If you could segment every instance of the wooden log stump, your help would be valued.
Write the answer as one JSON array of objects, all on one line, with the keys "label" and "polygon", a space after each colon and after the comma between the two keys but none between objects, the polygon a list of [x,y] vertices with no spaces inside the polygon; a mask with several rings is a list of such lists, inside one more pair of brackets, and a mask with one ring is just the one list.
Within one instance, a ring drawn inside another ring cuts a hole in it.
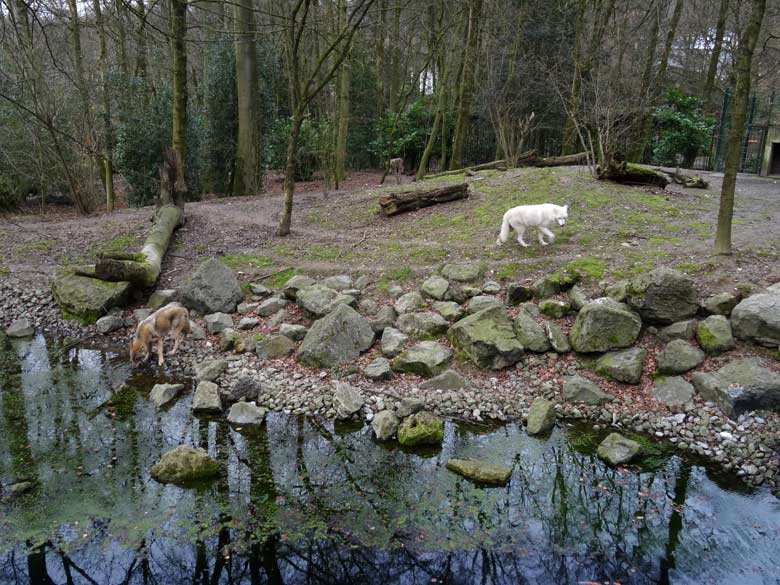
[{"label": "wooden log stump", "polygon": [[423,191],[409,191],[382,195],[379,199],[380,208],[385,216],[392,216],[430,206],[468,197],[468,186],[465,182],[455,185],[451,185]]}]

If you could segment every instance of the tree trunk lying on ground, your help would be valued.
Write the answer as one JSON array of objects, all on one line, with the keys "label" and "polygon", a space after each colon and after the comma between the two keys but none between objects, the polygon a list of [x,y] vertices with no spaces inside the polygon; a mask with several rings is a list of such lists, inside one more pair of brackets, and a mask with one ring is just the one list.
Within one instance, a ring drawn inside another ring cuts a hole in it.
[{"label": "tree trunk lying on ground", "polygon": [[460,174],[469,171],[474,171],[489,170],[493,169],[498,170],[506,170],[506,159],[501,159],[490,162],[448,171],[424,176],[424,179],[429,179],[450,176]]},{"label": "tree trunk lying on ground", "polygon": [[411,191],[385,194],[380,197],[379,202],[382,211],[385,216],[393,216],[401,213],[455,200],[468,198],[468,187],[467,183],[462,183],[424,191]]},{"label": "tree trunk lying on ground", "polygon": [[652,167],[652,170],[663,173],[669,177],[671,182],[690,188],[698,188],[707,189],[709,185],[707,181],[703,180],[699,175],[692,176],[681,173],[679,169],[671,172],[657,167]]},{"label": "tree trunk lying on ground", "polygon": [[[515,167],[549,167],[587,164],[587,156],[585,152],[565,156],[553,157],[539,157],[534,149],[518,155]],[[425,176],[424,179],[428,179],[449,176],[463,173],[467,174],[480,171],[493,169],[498,170],[506,170],[508,166],[506,159],[500,159],[488,163],[440,173]]]},{"label": "tree trunk lying on ground", "polygon": [[669,184],[669,179],[665,173],[661,173],[649,168],[619,160],[611,159],[606,166],[598,165],[596,168],[597,178],[604,179],[623,184],[634,185],[653,185],[664,189]]}]

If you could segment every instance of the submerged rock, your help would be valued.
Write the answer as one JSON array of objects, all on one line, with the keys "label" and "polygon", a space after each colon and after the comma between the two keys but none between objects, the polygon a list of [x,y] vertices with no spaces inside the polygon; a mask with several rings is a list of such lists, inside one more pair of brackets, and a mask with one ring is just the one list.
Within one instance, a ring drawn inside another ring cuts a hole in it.
[{"label": "submerged rock", "polygon": [[161,460],[151,468],[151,476],[160,483],[171,483],[180,485],[199,480],[211,478],[217,476],[221,470],[219,462],[210,457],[204,449],[192,447],[188,445],[181,445],[163,454]]},{"label": "submerged rock", "polygon": [[184,387],[184,384],[155,384],[150,393],[150,399],[157,407],[161,407],[175,399]]},{"label": "submerged rock", "polygon": [[434,341],[423,341],[418,343],[406,350],[393,360],[392,365],[393,370],[397,372],[417,374],[426,377],[431,377],[440,373],[446,369],[452,353],[449,349]]},{"label": "submerged rock", "polygon": [[446,465],[449,470],[475,482],[480,483],[501,486],[507,485],[512,471],[510,467],[492,464],[474,460],[454,459],[449,459]]},{"label": "submerged rock", "polygon": [[442,420],[436,416],[426,411],[422,411],[405,418],[400,425],[397,432],[399,444],[406,446],[435,445],[439,445],[443,442],[444,424]]},{"label": "submerged rock", "polygon": [[503,308],[498,306],[480,311],[457,322],[450,329],[448,335],[453,346],[464,351],[475,364],[482,368],[498,370],[515,364],[522,357],[524,348],[515,335],[511,322]]},{"label": "submerged rock", "polygon": [[258,406],[253,402],[237,402],[231,406],[227,419],[228,423],[238,426],[257,426],[261,425],[267,412],[266,409]]},{"label": "submerged rock", "polygon": [[237,279],[233,271],[216,258],[209,258],[199,266],[188,283],[181,290],[181,300],[182,304],[203,314],[222,312],[223,313],[232,313],[236,311],[237,305],[243,298]]},{"label": "submerged rock", "polygon": [[642,324],[640,317],[626,306],[608,298],[600,298],[586,304],[579,312],[569,335],[569,340],[574,350],[581,353],[604,352],[631,346],[637,340]]},{"label": "submerged rock", "polygon": [[375,436],[380,441],[385,441],[391,439],[396,435],[400,422],[397,416],[390,410],[384,410],[377,413],[371,421],[371,426]]},{"label": "submerged rock", "polygon": [[633,347],[624,350],[607,353],[597,360],[596,365],[596,372],[600,374],[621,382],[632,384],[637,384],[640,382],[647,352],[644,348],[637,347]]},{"label": "submerged rock", "polygon": [[536,398],[532,403],[529,410],[527,418],[527,432],[532,435],[540,434],[549,430],[554,426],[556,418],[555,405],[553,402],[540,398]]},{"label": "submerged rock", "polygon": [[630,461],[642,451],[640,444],[617,433],[611,433],[599,445],[597,451],[598,456],[611,465],[616,466]]}]

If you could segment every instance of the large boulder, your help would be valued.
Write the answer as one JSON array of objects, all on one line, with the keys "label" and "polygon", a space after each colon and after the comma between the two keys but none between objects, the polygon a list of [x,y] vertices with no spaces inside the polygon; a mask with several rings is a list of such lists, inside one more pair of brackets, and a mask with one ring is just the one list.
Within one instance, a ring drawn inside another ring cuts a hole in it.
[{"label": "large boulder", "polygon": [[604,352],[631,346],[637,340],[642,324],[640,317],[625,305],[608,298],[600,298],[586,304],[580,311],[569,334],[569,341],[574,350],[581,353]]},{"label": "large boulder", "polygon": [[664,404],[671,406],[677,406],[682,405],[688,402],[692,399],[694,391],[694,387],[682,377],[678,376],[663,377],[656,380],[652,389],[652,394],[654,399]]},{"label": "large boulder", "polygon": [[658,331],[658,336],[662,341],[667,342],[678,339],[683,340],[687,340],[691,339],[695,336],[698,325],[698,322],[694,319],[689,319],[691,320],[680,321],[667,326]]},{"label": "large boulder", "polygon": [[330,313],[333,308],[336,304],[349,304],[354,303],[354,298],[343,295],[337,291],[320,284],[316,284],[311,286],[300,289],[297,293],[296,302],[303,310],[307,316],[314,319],[318,319]]},{"label": "large boulder", "polygon": [[703,310],[710,314],[722,315],[727,317],[730,316],[734,308],[739,302],[739,298],[736,296],[728,292],[722,292],[711,296],[701,302],[701,306]]},{"label": "large boulder", "polygon": [[261,425],[267,412],[264,408],[258,406],[253,402],[237,402],[231,406],[227,419],[228,423],[238,426],[247,427],[255,427]]},{"label": "large boulder", "polygon": [[442,420],[436,416],[426,411],[422,411],[405,418],[400,425],[397,431],[398,440],[401,445],[413,447],[423,445],[439,445],[443,442],[444,428],[444,424]]},{"label": "large boulder", "polygon": [[668,268],[657,268],[632,279],[627,288],[627,301],[630,306],[637,311],[645,322],[660,324],[668,324],[687,319],[695,315],[699,307],[698,300],[698,294],[692,279],[680,271]]},{"label": "large boulder", "polygon": [[433,309],[448,321],[453,322],[459,320],[465,313],[463,307],[459,304],[453,301],[437,301],[432,304]]},{"label": "large boulder", "polygon": [[617,433],[611,433],[599,445],[597,451],[598,456],[611,465],[616,466],[630,461],[642,451],[640,444]]},{"label": "large boulder", "polygon": [[210,313],[212,314],[205,315],[203,319],[209,332],[213,334],[219,333],[225,329],[233,327],[232,317],[228,314],[222,312]]},{"label": "large boulder", "polygon": [[400,421],[393,411],[389,410],[384,410],[377,413],[371,421],[371,426],[375,436],[380,441],[385,441],[391,439],[396,435],[400,422]]},{"label": "large boulder", "polygon": [[196,379],[200,381],[208,381],[212,382],[224,372],[227,367],[227,361],[223,359],[214,359],[196,363],[193,367]]},{"label": "large boulder", "polygon": [[780,345],[780,292],[771,294],[758,294],[743,300],[734,308],[731,314],[731,323],[734,335],[740,339],[751,341],[770,347]]},{"label": "large boulder", "polygon": [[243,296],[236,277],[232,270],[216,258],[209,258],[198,267],[188,283],[181,290],[181,302],[188,307],[204,314],[217,312],[234,313]]},{"label": "large boulder", "polygon": [[705,360],[705,355],[703,351],[682,339],[674,339],[668,343],[664,349],[656,355],[656,368],[659,373],[667,375],[676,375],[684,373],[700,365]]},{"label": "large boulder", "polygon": [[732,361],[715,372],[694,372],[691,378],[697,392],[705,399],[717,403],[728,416],[738,416],[749,411],[762,409],[780,411],[780,374],[762,365],[760,358],[745,358]]},{"label": "large boulder", "polygon": [[426,377],[432,377],[442,372],[446,369],[452,354],[449,349],[433,341],[422,341],[404,351],[393,360],[392,367],[394,371],[404,373],[411,373]]},{"label": "large boulder", "polygon": [[532,403],[529,410],[527,418],[527,432],[532,435],[540,434],[549,430],[554,426],[556,418],[555,405],[553,402],[540,398],[536,398]]},{"label": "large boulder", "polygon": [[449,459],[446,465],[447,469],[477,483],[492,485],[503,486],[507,484],[511,475],[512,469],[506,466],[486,463],[481,461],[458,459]]},{"label": "large boulder", "polygon": [[220,470],[219,462],[210,457],[207,451],[187,445],[181,445],[163,454],[161,460],[151,468],[151,476],[160,483],[171,483],[179,485],[185,485],[192,482],[217,476]]},{"label": "large boulder", "polygon": [[162,407],[175,399],[184,387],[184,384],[155,384],[150,393],[150,400],[158,407]]},{"label": "large boulder", "polygon": [[613,401],[614,397],[609,394],[604,392],[593,381],[581,376],[575,375],[566,378],[564,382],[564,399],[569,402],[580,402],[591,406],[604,404]]},{"label": "large boulder", "polygon": [[457,390],[469,387],[469,381],[457,372],[451,369],[448,369],[442,373],[420,384],[420,389],[429,390]]},{"label": "large boulder", "polygon": [[544,328],[538,323],[525,311],[519,311],[513,323],[513,329],[517,338],[525,350],[535,352],[544,352],[549,351],[551,347],[550,342]]},{"label": "large boulder", "polygon": [[597,360],[596,365],[596,372],[620,382],[624,382],[630,384],[638,384],[641,379],[645,359],[647,355],[647,351],[643,348],[639,347],[634,347],[623,350],[617,351],[607,353]]},{"label": "large boulder", "polygon": [[106,316],[99,318],[96,323],[96,327],[99,333],[104,334],[110,333],[124,327],[125,326],[124,319],[118,315],[106,315]]},{"label": "large boulder", "polygon": [[503,307],[501,302],[493,296],[489,295],[477,295],[470,299],[467,306],[467,312],[471,314],[490,308],[497,307]]},{"label": "large boulder", "polygon": [[368,364],[366,366],[363,372],[365,377],[370,380],[377,381],[386,380],[391,378],[393,373],[390,362],[387,358],[381,357],[377,357]]},{"label": "large boulder", "polygon": [[388,358],[394,358],[402,352],[405,345],[409,339],[407,335],[392,327],[386,327],[383,331],[380,343],[381,353]]},{"label": "large boulder", "polygon": [[333,395],[333,404],[336,410],[336,417],[343,420],[351,417],[360,411],[364,404],[365,400],[357,389],[349,384],[342,382],[337,382],[335,388]]},{"label": "large boulder", "polygon": [[422,283],[421,287],[421,291],[423,295],[429,298],[441,301],[444,299],[449,289],[449,281],[439,276],[431,276]]},{"label": "large boulder", "polygon": [[398,318],[396,324],[399,330],[406,334],[418,337],[427,335],[432,336],[436,336],[444,334],[447,330],[449,326],[448,322],[439,314],[431,311],[423,311],[401,314]]},{"label": "large boulder", "polygon": [[222,412],[221,400],[220,400],[218,387],[214,382],[203,381],[198,384],[193,397],[191,409],[194,413],[203,414],[218,414]]},{"label": "large boulder", "polygon": [[422,296],[419,292],[414,291],[401,295],[394,304],[394,309],[398,314],[402,314],[417,311],[425,306],[425,302]]},{"label": "large boulder", "polygon": [[295,275],[288,280],[283,287],[282,291],[286,299],[295,300],[300,289],[314,285],[315,281],[311,278],[303,275]]},{"label": "large boulder", "polygon": [[442,269],[442,275],[448,280],[460,283],[472,283],[481,279],[483,271],[478,264],[471,263],[469,264],[447,264]]},{"label": "large boulder", "polygon": [[258,340],[255,345],[255,350],[259,360],[286,358],[295,351],[295,342],[288,337],[282,334],[263,338]]},{"label": "large boulder", "polygon": [[450,328],[448,335],[453,346],[464,351],[477,366],[496,370],[513,365],[523,356],[523,346],[515,335],[511,321],[502,307],[493,307],[478,312],[459,321]]},{"label": "large boulder", "polygon": [[124,306],[129,302],[131,295],[131,286],[129,282],[106,282],[98,279],[80,275],[76,275],[74,269],[67,269],[60,272],[52,281],[51,285],[53,296],[63,312],[63,317],[75,319],[83,323],[92,323],[102,316],[108,313],[111,308]]},{"label": "large boulder", "polygon": [[340,304],[328,315],[314,322],[303,340],[297,354],[297,358],[300,363],[315,368],[329,368],[355,359],[372,345],[374,338],[374,333],[367,320],[349,306]]},{"label": "large boulder", "polygon": [[721,315],[713,315],[699,323],[696,334],[697,340],[702,349],[708,354],[715,355],[734,348],[735,342],[732,333],[731,325],[728,319]]}]

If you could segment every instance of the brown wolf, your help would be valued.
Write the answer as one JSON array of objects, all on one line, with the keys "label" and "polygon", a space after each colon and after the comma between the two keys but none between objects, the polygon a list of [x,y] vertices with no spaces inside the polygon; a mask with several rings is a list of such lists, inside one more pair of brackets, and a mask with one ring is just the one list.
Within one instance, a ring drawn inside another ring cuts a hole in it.
[{"label": "brown wolf", "polygon": [[401,180],[401,174],[403,173],[404,165],[404,158],[394,158],[389,160],[389,173],[395,175],[397,184],[400,184]]},{"label": "brown wolf", "polygon": [[163,352],[164,346],[164,336],[171,335],[174,339],[174,346],[171,354],[175,354],[181,341],[191,330],[188,309],[176,302],[172,302],[159,309],[139,323],[132,341],[129,346],[131,360],[135,360],[136,356],[143,350],[144,354],[144,362],[151,355],[150,346],[152,342],[157,341],[158,364],[163,366],[164,360]]}]

